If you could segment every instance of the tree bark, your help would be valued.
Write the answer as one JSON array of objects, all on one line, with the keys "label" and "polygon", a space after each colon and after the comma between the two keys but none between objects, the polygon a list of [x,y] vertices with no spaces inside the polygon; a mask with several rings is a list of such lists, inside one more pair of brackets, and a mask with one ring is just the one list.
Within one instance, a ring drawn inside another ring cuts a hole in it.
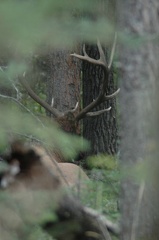
[{"label": "tree bark", "polygon": [[[74,108],[76,104],[76,103],[80,101],[80,77],[81,73],[80,72],[81,68],[80,65],[81,65],[80,61],[70,56],[72,50],[58,50],[49,54],[48,58],[49,70],[49,75],[47,83],[47,101],[51,104],[53,98],[54,100],[54,107],[63,112]],[[79,54],[80,48],[81,47],[77,46],[74,48],[74,52],[78,52]]]},{"label": "tree bark", "polygon": [[[153,38],[155,39],[155,34],[159,32],[159,3],[155,0],[150,1],[130,0],[118,2],[119,19],[121,35],[120,56],[120,64],[121,68],[120,77],[121,90],[120,95],[121,125],[121,161],[125,174],[123,178],[121,195],[122,199],[121,209],[122,211],[122,223],[121,240],[150,239],[159,239],[159,231],[158,227],[159,217],[158,211],[159,203],[159,198],[158,183],[158,177],[155,171],[159,170],[157,149],[158,144],[157,140],[156,109],[156,90],[159,74],[158,70],[159,62],[159,48]],[[135,169],[140,169],[136,173]]]},{"label": "tree bark", "polygon": [[[91,150],[91,154],[106,153],[111,154],[115,154],[118,148],[117,145],[118,134],[117,129],[116,99],[112,99],[107,102],[99,106],[95,111],[106,108],[110,106],[112,107],[111,111],[103,114],[97,117],[84,119],[83,124],[83,136],[90,141],[92,147]],[[100,88],[100,84],[103,78],[103,72],[101,67],[92,65],[84,61],[83,66],[83,105],[84,107],[91,102],[98,96]],[[114,11],[115,7],[114,1],[107,1],[101,0],[98,4],[101,6],[100,11],[104,18],[106,18],[113,25],[115,21]],[[87,45],[86,50],[87,54],[91,57],[97,59],[99,58],[99,54],[96,46],[91,45]],[[116,89],[116,84],[114,80],[114,75],[113,70],[108,81],[107,93],[110,94]],[[105,47],[105,52],[108,60],[108,45],[106,49]],[[109,44],[110,49],[112,44]]]},{"label": "tree bark", "polygon": [[[83,136],[91,142],[92,149],[91,152],[93,154],[103,153],[114,154],[117,152],[117,129],[116,106],[116,99],[112,99],[102,104],[93,110],[95,111],[107,108],[110,106],[112,107],[111,111],[105,113],[99,116],[90,118],[85,118],[83,122]],[[103,71],[101,67],[97,66],[84,62],[83,65],[83,106],[86,106],[95,99],[99,94],[100,87],[103,77]],[[90,46],[86,46],[86,51],[90,57],[97,59],[99,58],[99,54],[97,48],[94,46]],[[113,78],[113,72],[112,72],[109,79],[108,83],[107,94],[110,94],[114,92],[116,88]]]}]

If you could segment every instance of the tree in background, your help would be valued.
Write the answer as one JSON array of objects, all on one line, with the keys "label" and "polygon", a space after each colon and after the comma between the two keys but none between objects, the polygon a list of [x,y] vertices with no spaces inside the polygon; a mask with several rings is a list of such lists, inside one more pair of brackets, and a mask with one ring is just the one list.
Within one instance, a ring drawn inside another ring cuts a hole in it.
[{"label": "tree in background", "polygon": [[159,73],[158,69],[159,63],[159,48],[158,44],[159,22],[159,4],[157,0],[147,1],[136,1],[129,0],[125,1],[118,1],[120,32],[119,36],[121,41],[120,50],[120,65],[121,69],[120,82],[121,89],[120,98],[121,120],[121,162],[124,174],[122,183],[121,202],[122,217],[121,230],[121,240],[128,240],[142,239],[151,240],[159,239],[159,230],[158,225],[159,221],[158,206],[159,208],[158,174],[159,167],[158,162],[158,122],[156,121],[157,103]]},{"label": "tree in background", "polygon": [[[53,49],[48,50],[47,53],[38,55],[33,63],[34,67],[32,68],[31,75],[36,76],[35,83],[37,83],[38,78],[40,78],[39,85],[41,85],[41,91],[45,97],[44,100],[48,103],[50,107],[55,108],[62,112],[66,112],[70,110],[75,108],[76,104],[80,102],[80,88],[81,72],[80,74],[81,68],[81,62],[74,58],[70,57],[72,47],[66,49],[62,47],[61,48]],[[55,117],[49,110],[45,110],[46,118],[54,119]],[[35,85],[33,88],[36,93],[38,93],[37,89],[38,85]],[[74,51],[79,52],[79,47],[74,47]],[[63,129],[69,132],[69,126]],[[32,81],[33,83],[33,78]]]},{"label": "tree in background", "polygon": [[[73,47],[75,42],[79,42],[85,37],[89,39],[91,38],[87,33],[89,29],[92,33],[95,29],[91,22],[92,21],[86,22],[74,17],[74,11],[80,14],[84,10],[89,11],[90,0],[81,2],[77,1],[74,2],[70,1],[66,3],[60,1],[57,5],[56,1],[47,1],[45,5],[41,0],[37,6],[35,2],[23,2],[19,4],[19,1],[8,1],[1,3],[1,7],[0,12],[2,20],[2,24],[0,28],[1,33],[0,44],[0,48],[1,54],[0,59],[6,59],[5,66],[1,63],[0,76],[1,80],[5,81],[4,87],[6,91],[7,84],[10,85],[14,92],[13,97],[5,91],[5,93],[1,95],[1,99],[3,98],[11,100],[16,105],[31,114],[32,117],[38,119],[35,115],[39,111],[38,104],[32,101],[29,105],[30,98],[24,96],[24,91],[19,80],[25,78],[26,84],[30,86],[41,99],[46,100],[46,91],[48,94],[48,102],[52,104],[52,96],[46,89],[45,85],[50,79],[54,81],[54,106],[61,108],[62,104],[65,105],[64,112],[69,106],[69,109],[76,106],[79,96],[79,80],[80,74],[79,67],[81,63],[74,58],[69,56]],[[36,75],[36,62],[41,60],[40,64],[40,76]],[[65,58],[63,67],[61,65],[59,70],[59,61],[61,62],[63,57]],[[57,49],[64,49],[65,53],[57,52]],[[19,25],[20,13],[23,17]],[[9,12],[12,7],[14,8],[12,14]],[[59,98],[59,94],[62,100],[60,104]],[[59,83],[59,79],[63,81],[60,85]],[[52,58],[51,54],[55,55],[54,59]],[[91,4],[96,4],[94,0]],[[13,32],[9,30],[13,28]],[[27,16],[29,12],[30,17]],[[49,91],[51,88],[47,87]],[[44,58],[48,55],[47,59]],[[55,63],[56,59],[58,63]],[[42,92],[44,88],[45,92]]]},{"label": "tree in background", "polygon": [[[47,81],[46,94],[48,103],[51,105],[53,100],[54,107],[55,107],[61,111],[66,111],[69,109],[74,107],[76,103],[81,101],[83,107],[87,106],[94,99],[98,96],[102,79],[103,81],[103,71],[101,67],[93,65],[87,62],[83,62],[82,67],[82,83],[81,80],[81,62],[70,57],[71,50],[56,50],[51,53],[49,53],[45,60],[45,66]],[[112,107],[111,111],[103,114],[99,116],[90,118],[85,118],[83,122],[83,136],[90,141],[92,146],[91,153],[95,153],[94,154],[106,152],[110,154],[113,154],[117,152],[117,130],[116,107],[116,99],[111,99],[94,110]],[[112,19],[114,22],[114,3],[107,1],[101,1],[97,4],[98,8],[93,12],[93,16],[97,19],[101,17],[100,12],[112,25]],[[99,53],[97,47],[89,45],[86,46],[86,51],[90,57],[97,59],[99,58]],[[107,94],[114,92],[116,88],[116,84],[114,80],[113,73],[112,69],[107,85]],[[105,54],[109,56],[109,52],[108,48],[112,48],[113,37],[107,36],[110,42],[109,47],[107,47],[107,51]],[[83,86],[83,101],[80,97],[80,87],[81,83]],[[76,46],[73,50],[80,54],[80,47]],[[87,16],[86,12],[84,15]]]},{"label": "tree in background", "polygon": [[[77,59],[73,59],[70,55],[72,51],[70,50],[57,50],[48,54],[48,60],[47,64],[49,74],[47,81],[47,89],[46,91],[48,102],[51,106],[52,101],[55,108],[59,109],[61,111],[66,111],[70,109],[75,107],[76,103],[80,101],[80,72],[81,66],[80,68],[81,63]],[[75,52],[79,52],[79,48],[76,46],[73,51]]]},{"label": "tree in background", "polygon": [[[84,10],[88,15],[90,6],[98,3],[98,1],[81,1],[77,0],[60,1],[46,0],[45,2],[41,0],[37,1],[21,1],[15,0],[13,1],[7,0],[0,2],[0,13],[1,19],[0,30],[1,34],[0,41],[0,52],[7,55],[7,61],[5,66],[0,68],[0,77],[9,82],[14,89],[15,96],[0,96],[11,100],[9,105],[1,103],[0,128],[0,150],[4,150],[9,144],[7,142],[12,140],[11,135],[16,138],[25,139],[29,139],[29,142],[35,141],[49,148],[55,153],[57,152],[66,159],[73,159],[79,151],[86,151],[88,146],[87,142],[78,137],[67,134],[58,127],[54,122],[42,122],[39,118],[36,110],[33,106],[41,105],[50,112],[62,120],[66,117],[65,113],[60,111],[52,106],[52,97],[49,105],[45,100],[46,95],[42,91],[45,86],[47,79],[55,73],[58,78],[57,71],[53,71],[56,64],[52,68],[52,56],[48,66],[46,56],[60,48],[66,51],[73,48],[75,42],[81,42],[83,39],[87,42],[96,43],[97,32],[99,37],[98,46],[101,58],[99,61],[76,54],[72,54],[72,58],[71,62],[75,62],[74,57],[83,58],[98,65],[103,66],[106,75],[109,75],[112,62],[107,64],[100,42],[103,43],[108,40],[102,35],[103,27],[99,28],[101,22],[107,30],[106,18],[105,20],[98,18],[95,22],[87,19],[77,19],[72,17],[72,11],[76,8],[82,14]],[[12,231],[8,231],[6,224],[2,224],[3,235],[2,239],[8,239],[19,238],[16,234],[16,229],[19,230],[18,222],[12,227],[13,221],[8,221],[12,215],[5,211],[12,200],[9,202],[4,197],[4,207],[1,216],[12,229]],[[103,92],[101,91],[100,98],[90,104],[73,118],[77,122],[87,116],[92,114],[93,108],[103,101],[108,100],[111,96],[105,94],[106,87],[104,82]],[[90,211],[89,219],[96,219],[98,228],[101,228],[99,221],[103,224],[100,232],[105,235],[107,231],[105,223],[95,211]],[[14,176],[19,177],[19,170],[15,173],[9,165],[7,170],[5,170],[10,182],[15,180]],[[36,61],[42,61],[38,64],[43,64],[40,74],[36,74]],[[24,88],[29,94],[27,99],[30,103],[26,105],[23,101]],[[22,224],[24,215],[20,213],[20,219],[18,214],[20,205],[16,203],[17,209],[17,216]],[[90,238],[89,235],[97,236],[89,227],[88,237],[86,236],[87,231],[84,237]],[[97,199],[93,199],[93,204],[97,206],[100,201],[101,195]],[[83,227],[85,232],[86,218],[85,212],[83,212],[85,216],[82,219]],[[19,147],[21,160],[25,162],[27,159],[21,155],[23,150]],[[53,216],[48,216],[49,223],[56,218],[53,211]],[[77,218],[81,220],[80,214],[83,208],[79,208]],[[27,162],[31,160],[30,156],[33,153],[31,149],[28,154],[29,159]],[[32,226],[26,224],[28,233]],[[72,202],[68,202],[68,207],[73,207]],[[35,218],[34,225],[40,225]],[[32,210],[28,201],[27,209]],[[60,74],[64,78],[67,71]],[[38,197],[38,202],[41,203],[41,197]],[[31,215],[26,218],[32,221]],[[36,101],[30,102],[30,97]],[[16,159],[13,148],[13,158]],[[75,111],[70,111],[71,114],[74,115]],[[5,181],[5,174],[1,173]],[[61,91],[55,90],[58,95]],[[61,60],[63,54],[58,58]],[[79,225],[77,225],[77,232],[79,229]],[[72,86],[72,80],[69,79],[71,84]],[[66,59],[66,65],[69,65],[67,61]],[[15,204],[12,205],[15,210]],[[44,218],[43,223],[47,221]],[[50,69],[44,70],[45,67]],[[117,92],[112,96],[116,96]],[[36,156],[36,160],[40,158]],[[90,14],[93,14],[91,9]],[[79,59],[78,64],[81,64]],[[25,202],[21,201],[22,205]],[[38,210],[38,203],[36,209]],[[56,99],[54,101],[56,105]],[[68,210],[64,210],[63,213]]]},{"label": "tree in background", "polygon": [[[117,153],[118,147],[117,148],[118,141],[117,118],[116,99],[113,98],[97,107],[95,111],[111,106],[111,110],[100,115],[95,117],[89,118],[85,118],[83,121],[83,136],[91,142],[91,153],[93,154],[104,153],[113,154]],[[83,96],[83,107],[87,106],[90,102],[98,96],[101,87],[101,83],[104,77],[103,69],[99,66],[95,66],[87,62],[83,62],[82,69]],[[98,8],[93,14],[93,16],[87,16],[87,18],[92,17],[94,22],[99,16],[107,19],[112,28],[115,21],[115,1],[107,1],[100,0],[98,3]],[[114,71],[112,67],[107,84],[107,94],[111,94],[117,88],[116,83],[114,77]],[[99,58],[99,54],[98,50],[96,46],[92,44],[86,44],[86,51],[89,56],[93,58],[98,59]],[[108,62],[111,47],[113,40],[114,35],[109,35],[109,32],[105,32],[105,35],[108,40],[110,42],[102,45],[106,45],[105,50],[105,54]]]}]

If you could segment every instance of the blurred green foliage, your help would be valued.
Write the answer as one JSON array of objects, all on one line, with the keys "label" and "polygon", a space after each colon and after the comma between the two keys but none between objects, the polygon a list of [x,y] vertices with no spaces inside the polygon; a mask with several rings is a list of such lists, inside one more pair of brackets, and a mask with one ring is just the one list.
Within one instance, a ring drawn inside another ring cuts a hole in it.
[{"label": "blurred green foliage", "polygon": [[87,161],[87,166],[91,169],[96,168],[101,169],[112,170],[117,168],[117,161],[115,156],[103,154],[101,154],[97,155],[88,157],[86,163]]},{"label": "blurred green foliage", "polygon": [[33,141],[39,140],[41,143],[54,149],[59,149],[62,154],[67,158],[74,158],[80,150],[86,150],[89,146],[87,142],[80,138],[76,136],[69,135],[62,131],[54,124],[47,123],[47,127],[42,125],[35,119],[29,114],[24,112],[19,111],[18,107],[6,108],[1,106],[0,125],[0,142],[1,150],[7,145],[9,138],[13,140],[16,137],[27,138]]},{"label": "blurred green foliage", "polygon": [[83,40],[96,41],[97,36],[105,41],[109,39],[112,28],[103,15],[101,17],[101,7],[98,1],[94,0],[69,0],[65,1],[59,0],[60,1],[52,0],[33,0],[22,1],[16,0],[7,0],[3,1],[0,1],[0,30],[1,34],[0,41],[0,50],[5,55],[14,56],[18,62],[20,56],[25,56],[37,51],[45,51],[47,47],[66,47],[71,45],[76,41]]},{"label": "blurred green foliage", "polygon": [[[73,136],[71,137],[59,132],[53,124],[49,125],[45,128],[41,127],[40,121],[36,121],[34,113],[40,113],[44,114],[45,110],[32,100],[28,96],[21,88],[18,81],[18,76],[21,76],[30,71],[31,60],[34,56],[47,53],[56,47],[65,48],[72,46],[77,41],[96,41],[97,36],[104,42],[109,41],[112,31],[112,27],[104,14],[101,14],[101,6],[97,0],[70,0],[66,1],[46,0],[30,0],[26,1],[12,0],[0,1],[0,62],[1,66],[0,71],[0,78],[1,88],[5,90],[9,89],[9,95],[2,94],[3,99],[1,108],[0,125],[0,144],[2,149],[10,137],[8,132],[13,133],[10,135],[29,136],[33,136],[50,145],[61,148],[66,157],[73,157],[78,150],[85,150],[89,145],[84,141],[81,145],[81,140]],[[44,83],[35,81],[36,76],[32,76],[29,81],[33,84],[36,90],[38,89],[37,94],[43,99],[47,98],[41,90],[44,86]],[[53,140],[55,135],[56,141]],[[19,106],[19,109],[14,106]],[[33,112],[32,115],[28,113]]]},{"label": "blurred green foliage", "polygon": [[[69,135],[61,131],[55,123],[45,120],[44,123],[38,118],[37,113],[45,114],[45,110],[32,100],[21,87],[18,82],[18,76],[22,76],[26,72],[30,71],[30,60],[37,55],[46,54],[56,48],[66,48],[74,45],[75,42],[83,41],[96,42],[97,36],[104,44],[111,41],[113,29],[106,15],[101,14],[101,6],[98,0],[44,0],[0,0],[0,89],[10,93],[5,98],[1,96],[0,101],[0,152],[4,151],[10,141],[16,138],[21,138],[30,141],[37,141],[52,149],[59,149],[66,158],[74,158],[78,152],[88,150],[89,146],[88,142],[76,136]],[[23,224],[27,226],[24,232],[28,239],[50,239],[36,224],[43,222],[50,219],[56,219],[55,215],[50,213],[47,207],[41,205],[44,201],[40,194],[44,197],[46,193],[38,193],[33,202],[29,202],[23,201],[22,206],[19,199],[13,199],[4,192],[0,194],[0,214],[4,220],[3,224],[11,230],[7,232],[3,226],[1,228],[1,237],[5,240],[24,239],[24,235],[16,235],[16,230]],[[90,191],[87,196],[87,204],[99,209],[106,209],[108,214],[115,215],[117,211],[118,181],[118,168],[116,162],[113,158],[106,156],[99,156],[88,159],[88,163],[91,168],[97,168],[92,172],[93,186],[97,191]],[[44,100],[46,97],[42,90],[45,86],[44,82],[38,81],[37,76],[32,76],[29,83],[35,88],[38,95]],[[41,218],[37,219],[36,210],[40,208],[42,213]],[[7,166],[1,164],[1,171]],[[36,198],[43,200],[36,202]],[[97,178],[99,174],[101,178]]]},{"label": "blurred green foliage", "polygon": [[97,155],[99,156],[92,156],[87,158],[87,173],[91,180],[92,181],[88,183],[88,187],[89,191],[87,189],[86,192],[82,192],[82,199],[84,203],[85,204],[92,208],[97,210],[102,213],[106,214],[107,218],[109,218],[114,221],[115,221],[120,218],[119,217],[119,208],[120,208],[118,200],[119,200],[120,187],[121,173],[119,166],[118,159],[116,156],[112,156],[101,154]]},{"label": "blurred green foliage", "polygon": [[54,209],[55,209],[58,196],[48,191],[37,191],[25,189],[25,191],[21,190],[23,191],[19,192],[12,193],[6,192],[1,192],[0,197],[0,220],[1,224],[0,226],[1,236],[3,240],[18,240],[22,239],[26,240],[33,239],[38,236],[38,239],[50,239],[47,236],[38,226],[46,221],[53,220],[51,221],[56,221],[57,217],[54,213]]}]

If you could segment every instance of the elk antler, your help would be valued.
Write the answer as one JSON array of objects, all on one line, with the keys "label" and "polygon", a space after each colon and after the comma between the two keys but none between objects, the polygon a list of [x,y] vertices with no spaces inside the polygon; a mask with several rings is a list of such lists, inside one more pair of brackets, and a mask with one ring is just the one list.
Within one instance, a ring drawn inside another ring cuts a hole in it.
[{"label": "elk antler", "polygon": [[31,88],[25,79],[25,72],[23,75],[23,78],[20,78],[19,80],[22,85],[28,93],[31,98],[33,99],[43,107],[51,113],[56,117],[62,117],[64,114],[59,111],[55,108],[52,107],[46,102],[37,95]]},{"label": "elk antler", "polygon": [[110,56],[109,64],[107,64],[107,63],[104,52],[101,45],[99,40],[97,40],[97,45],[99,53],[100,56],[98,60],[92,58],[87,55],[84,44],[83,49],[84,56],[74,53],[70,55],[73,56],[77,58],[88,62],[94,64],[98,65],[102,67],[104,71],[104,76],[100,92],[97,98],[87,106],[83,109],[82,109],[80,113],[77,114],[76,119],[77,121],[81,119],[86,116],[96,116],[101,114],[111,109],[111,107],[98,111],[94,112],[90,112],[91,110],[103,102],[104,102],[109,99],[114,97],[119,93],[120,89],[118,89],[113,93],[110,95],[106,95],[106,91],[108,83],[109,75],[111,71],[112,63],[114,56],[115,49],[116,45],[116,39],[117,37],[115,33],[115,35],[113,45]]},{"label": "elk antler", "polygon": [[55,116],[55,117],[60,119],[62,116],[62,119],[66,117],[67,119],[67,115],[70,113],[75,116],[74,117],[74,121],[78,121],[83,118],[87,116],[88,117],[97,116],[108,111],[112,108],[110,107],[99,111],[91,112],[91,110],[100,104],[114,97],[119,93],[120,89],[118,89],[113,93],[109,95],[106,95],[107,85],[108,87],[108,81],[111,70],[115,50],[116,46],[116,33],[114,39],[114,40],[110,56],[110,59],[108,63],[107,63],[103,49],[99,40],[97,40],[97,45],[99,53],[100,56],[98,60],[92,58],[88,56],[86,52],[85,45],[83,47],[83,51],[84,55],[81,55],[74,53],[70,55],[73,56],[77,58],[102,67],[104,72],[104,77],[100,88],[100,92],[97,98],[87,106],[84,108],[77,114],[76,113],[78,106],[78,102],[76,105],[74,109],[73,110],[69,110],[63,113],[59,111],[55,108],[53,106],[53,102],[51,106],[46,102],[39,97],[30,87],[25,78],[25,72],[22,77],[23,78],[19,79],[24,88],[25,88],[32,99],[33,99],[43,107]]}]

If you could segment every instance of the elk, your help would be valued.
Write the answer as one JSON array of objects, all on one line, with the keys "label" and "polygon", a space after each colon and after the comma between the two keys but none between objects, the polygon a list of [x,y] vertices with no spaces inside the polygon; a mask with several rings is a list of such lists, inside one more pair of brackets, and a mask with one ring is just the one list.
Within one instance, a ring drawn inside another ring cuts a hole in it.
[{"label": "elk", "polygon": [[[108,81],[112,66],[112,63],[114,55],[116,43],[116,36],[115,36],[110,56],[109,62],[107,63],[103,49],[99,40],[97,42],[98,51],[100,56],[98,60],[92,58],[88,56],[85,49],[85,44],[83,47],[83,54],[85,55],[80,55],[75,53],[71,54],[71,56],[88,62],[102,67],[104,73],[104,77],[101,86],[99,94],[97,98],[87,106],[80,111],[78,111],[78,102],[73,110],[69,110],[65,112],[61,112],[57,109],[51,106],[46,102],[39,97],[31,88],[27,82],[25,78],[25,74],[23,74],[23,77],[19,79],[21,84],[26,90],[32,99],[33,99],[53,115],[60,126],[64,130],[71,133],[75,133],[77,128],[78,122],[85,117],[90,117],[97,116],[103,113],[111,110],[111,105],[109,108],[98,111],[92,112],[93,109],[102,103],[114,97],[119,93],[120,89],[118,89],[113,93],[109,95],[106,94],[107,86]],[[57,169],[60,174],[65,176],[62,181],[64,185],[64,183],[68,182],[68,185],[76,185],[78,181],[77,176],[81,175],[82,178],[87,179],[87,177],[81,169],[77,166],[73,164],[69,163],[61,163],[56,166]],[[63,161],[62,157],[59,151],[58,153],[54,149],[51,157],[54,163],[54,169],[55,169],[55,164],[54,159],[57,163]],[[47,163],[50,162],[49,165],[53,166],[53,163],[49,160],[48,162],[48,156],[42,159],[44,159]]]},{"label": "elk", "polygon": [[[61,181],[60,175],[58,176],[50,168],[50,160],[48,156],[45,156],[43,151],[37,147],[27,145],[22,142],[16,141],[12,143],[11,150],[7,156],[3,156],[8,165],[8,168],[0,173],[0,190],[5,190],[9,193],[8,197],[10,198],[11,208],[8,203],[2,202],[3,214],[0,215],[0,222],[1,236],[5,239],[12,239],[12,234],[16,235],[20,239],[26,239],[26,231],[23,231],[23,225],[28,224],[34,225],[45,211],[49,210],[50,214],[56,214],[57,219],[46,218],[44,222],[40,223],[42,228],[58,240],[70,239],[74,240],[78,240],[82,239],[86,240],[95,239],[111,239],[108,230],[116,234],[119,232],[115,225],[92,209],[85,207],[69,192],[63,192],[63,184]],[[24,217],[29,215],[30,222],[26,221]],[[74,183],[75,179],[70,178],[70,183]],[[17,212],[17,206],[19,206],[19,210]],[[12,219],[8,223],[8,218]],[[7,218],[4,215],[9,214]],[[85,173],[81,173],[86,177]],[[7,230],[7,238],[5,235]],[[23,214],[21,216],[21,210]]]},{"label": "elk", "polygon": [[[115,235],[120,232],[103,216],[101,216],[96,212],[81,205],[76,197],[64,189],[73,187],[77,189],[79,184],[83,187],[86,187],[85,182],[90,180],[81,168],[71,163],[58,163],[56,156],[54,158],[49,156],[43,147],[35,145],[27,146],[24,143],[14,142],[11,147],[11,151],[8,156],[4,159],[7,162],[8,166],[7,170],[2,171],[0,175],[0,188],[4,190],[8,190],[12,197],[25,206],[26,202],[31,203],[29,207],[29,212],[31,216],[45,210],[46,204],[41,204],[41,199],[36,196],[37,190],[42,190],[43,195],[48,195],[47,203],[51,206],[54,202],[54,210],[57,216],[57,221],[48,219],[41,226],[54,237],[59,240],[70,239],[75,240],[82,239],[86,240],[95,239],[111,239],[108,230],[112,231]],[[84,55],[82,56],[75,53],[71,54],[72,56],[102,67],[104,72],[104,77],[98,97],[78,113],[78,103],[74,109],[63,113],[52,107],[40,98],[29,86],[25,79],[25,75],[19,80],[30,96],[38,103],[55,116],[56,121],[58,122],[61,128],[72,133],[76,131],[77,124],[82,118],[87,117],[97,116],[105,112],[110,111],[111,107],[99,111],[93,112],[92,111],[95,107],[111,98],[115,97],[121,89],[117,89],[114,93],[106,96],[106,89],[108,80],[112,65],[116,42],[116,38],[115,37],[112,49],[109,63],[107,64],[102,47],[98,40],[97,42],[100,58],[97,60],[90,58],[87,54],[84,45],[83,50]],[[14,223],[15,228],[19,233],[19,227]],[[20,232],[20,239],[23,239],[23,235]],[[56,231],[59,228],[57,224],[60,224],[60,231]],[[3,220],[3,215],[1,215],[0,221]],[[0,226],[5,226],[3,222],[1,223]],[[69,222],[69,229],[66,228]],[[36,208],[40,205],[40,209]]]}]

